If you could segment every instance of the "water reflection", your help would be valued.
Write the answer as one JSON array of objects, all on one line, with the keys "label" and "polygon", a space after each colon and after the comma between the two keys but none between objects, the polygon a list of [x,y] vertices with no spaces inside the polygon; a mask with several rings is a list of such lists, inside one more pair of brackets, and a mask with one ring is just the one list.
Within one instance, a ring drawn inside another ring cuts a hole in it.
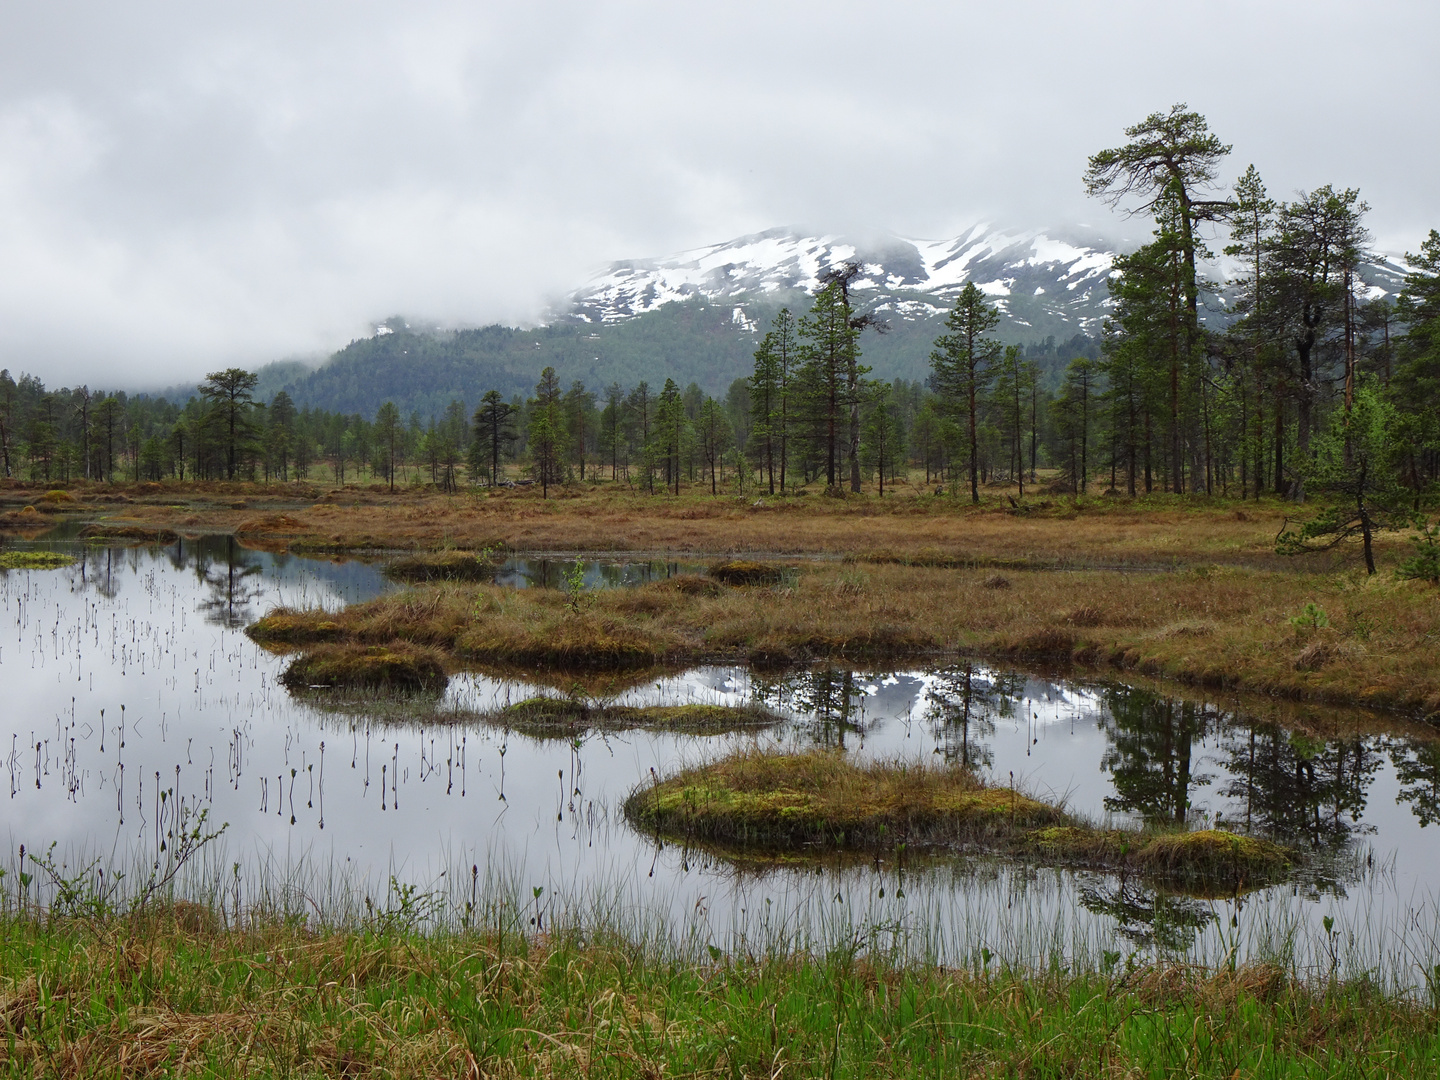
[{"label": "water reflection", "polygon": [[1375,831],[1363,818],[1369,792],[1383,759],[1380,751],[1384,740],[1359,737],[1325,739],[1266,725],[1253,724],[1225,732],[1223,759],[1232,777],[1224,793],[1239,803],[1246,827],[1315,850],[1341,851],[1356,834]]},{"label": "water reflection", "polygon": [[1110,743],[1100,765],[1111,773],[1115,791],[1104,800],[1107,809],[1139,815],[1146,823],[1184,825],[1190,812],[1193,790],[1211,784],[1213,776],[1194,771],[1193,752],[1196,742],[1205,735],[1212,719],[1203,707],[1192,702],[1167,699],[1143,689],[1116,687],[1105,690],[1103,700],[1108,715],[1106,727]]},{"label": "water reflection", "polygon": [[496,584],[517,588],[544,588],[561,589],[577,565],[581,568],[585,588],[606,588],[631,587],[680,575],[704,573],[705,564],[660,560],[635,560],[567,559],[538,556],[516,556],[506,559],[497,569],[494,580]]},{"label": "water reflection", "polygon": [[1110,878],[1098,877],[1082,882],[1079,901],[1086,910],[1113,919],[1117,933],[1134,946],[1173,955],[1190,950],[1200,933],[1219,919],[1212,905],[1204,899],[1170,893],[1150,887],[1131,874]]},{"label": "water reflection", "polygon": [[[419,880],[454,861],[513,865],[526,886],[579,888],[621,877],[646,900],[682,916],[701,904],[717,918],[742,920],[791,888],[818,910],[873,910],[881,920],[928,918],[957,927],[966,919],[1003,938],[1018,908],[1028,903],[1139,948],[1176,951],[1225,931],[1243,908],[1294,901],[1311,922],[1339,910],[1390,928],[1439,894],[1440,744],[1424,730],[1352,723],[1329,711],[1303,726],[1255,718],[1224,702],[1176,700],[1143,689],[1092,684],[970,662],[881,671],[834,665],[784,672],[717,666],[587,682],[586,692],[624,704],[765,703],[789,718],[775,733],[705,737],[637,731],[543,741],[481,722],[481,717],[538,692],[565,692],[574,680],[499,672],[456,675],[440,700],[390,706],[367,698],[322,702],[288,694],[276,681],[285,661],[256,648],[238,629],[271,606],[339,606],[390,588],[374,566],[290,557],[245,549],[227,537],[206,537],[159,548],[75,548],[81,560],[63,571],[0,573],[0,751],[9,782],[5,824],[12,853],[20,841],[125,851],[150,845],[171,807],[210,811],[239,859],[309,853],[365,880]],[[618,809],[634,785],[704,756],[753,745],[841,747],[857,755],[918,760],[939,756],[1023,787],[1095,820],[1118,814],[1159,824],[1227,822],[1336,858],[1334,872],[1261,897],[1180,898],[1126,877],[1006,870],[992,889],[970,874],[929,872],[901,887],[892,870],[858,867],[823,877],[775,868],[740,881],[722,877],[714,860],[690,861],[626,827]],[[1383,890],[1368,873],[1372,861],[1395,869]]]}]

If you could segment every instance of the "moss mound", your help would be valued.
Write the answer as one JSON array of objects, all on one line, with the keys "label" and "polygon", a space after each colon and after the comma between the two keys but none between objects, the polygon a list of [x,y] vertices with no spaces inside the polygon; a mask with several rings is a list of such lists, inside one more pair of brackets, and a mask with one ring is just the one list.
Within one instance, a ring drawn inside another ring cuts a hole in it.
[{"label": "moss mound", "polygon": [[93,541],[106,541],[115,540],[146,544],[170,544],[179,541],[179,536],[174,530],[136,525],[122,525],[90,524],[81,529],[79,533],[79,539]]},{"label": "moss mound", "polygon": [[742,560],[729,560],[713,564],[708,571],[710,577],[725,584],[735,586],[774,585],[784,581],[785,572],[783,568],[764,563]]},{"label": "moss mound", "polygon": [[298,645],[339,640],[342,632],[340,624],[330,619],[316,616],[315,612],[298,613],[288,609],[280,608],[271,612],[247,628],[245,632],[258,643],[268,645]]},{"label": "moss mound", "polygon": [[421,583],[435,581],[492,581],[499,563],[484,553],[458,550],[432,553],[418,553],[394,559],[383,567],[384,575],[393,580],[410,583]]},{"label": "moss mound", "polygon": [[1146,877],[1217,894],[1282,880],[1294,864],[1289,851],[1266,840],[1217,830],[1174,833],[1095,829],[1046,804],[1011,789],[987,786],[971,772],[956,768],[888,762],[859,765],[836,753],[784,754],[743,752],[635,790],[624,804],[625,815],[635,826],[664,837],[743,855],[781,851],[792,857],[814,857],[859,850],[878,854],[900,848],[982,850],[1054,864],[1110,871],[1134,871]]},{"label": "moss mound", "polygon": [[41,570],[56,569],[71,565],[76,561],[74,556],[56,551],[10,551],[0,553],[0,570]]},{"label": "moss mound", "polygon": [[859,767],[837,753],[767,754],[746,752],[685,772],[658,784],[637,789],[624,805],[628,818],[644,829],[692,841],[767,847],[891,848],[900,843],[928,845],[979,841],[993,834],[1066,822],[1062,812],[1012,790],[987,788],[972,773],[959,769],[883,762]]},{"label": "moss mound", "polygon": [[356,688],[398,691],[431,691],[445,688],[447,677],[440,655],[434,650],[404,642],[393,642],[387,645],[366,646],[353,644],[323,645],[296,658],[281,676],[282,683],[291,689]]},{"label": "moss mound", "polygon": [[638,707],[589,704],[571,699],[537,696],[508,706],[489,717],[491,721],[536,737],[573,737],[590,730],[617,731],[640,729],[700,735],[712,735],[771,727],[780,722],[781,717],[755,705],[730,706],[697,704]]},{"label": "moss mound", "polygon": [[590,611],[575,613],[562,610],[547,612],[542,619],[532,623],[504,617],[481,622],[458,636],[456,654],[474,661],[515,665],[537,665],[566,668],[619,668],[655,666],[674,648],[675,642],[649,625],[635,623],[607,613]]}]

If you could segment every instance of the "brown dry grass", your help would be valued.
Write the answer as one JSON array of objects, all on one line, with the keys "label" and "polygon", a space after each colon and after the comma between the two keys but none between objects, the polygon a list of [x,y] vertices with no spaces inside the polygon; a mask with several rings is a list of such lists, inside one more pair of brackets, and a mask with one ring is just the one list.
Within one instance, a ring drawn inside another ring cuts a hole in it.
[{"label": "brown dry grass", "polygon": [[[200,531],[244,532],[254,544],[289,544],[294,550],[475,549],[497,543],[516,550],[844,556],[936,566],[1006,565],[1087,566],[1218,562],[1282,568],[1296,565],[1273,553],[1274,538],[1295,504],[1277,501],[1247,502],[1156,495],[1136,500],[1044,498],[1024,503],[1024,514],[1011,507],[1002,492],[987,493],[981,505],[906,491],[881,499],[871,494],[832,500],[811,495],[761,499],[757,509],[754,495],[712,497],[698,486],[674,495],[646,495],[608,484],[561,488],[547,500],[529,488],[444,495],[417,489],[390,492],[382,486],[327,488],[313,484],[167,484],[73,485],[77,510],[100,516],[120,510],[132,522],[170,528],[184,518]],[[0,511],[36,501],[37,491],[13,484],[0,489]],[[1399,535],[1380,537],[1381,563],[1407,553]],[[1307,570],[1328,564],[1310,560]]]},{"label": "brown dry grass", "polygon": [[[1298,700],[1396,709],[1419,715],[1440,714],[1440,593],[1423,583],[1398,581],[1388,574],[1305,574],[1234,568],[1168,573],[1009,572],[1010,588],[994,589],[986,571],[818,563],[802,565],[790,585],[720,589],[717,593],[659,582],[637,588],[596,591],[577,613],[559,591],[440,584],[388,596],[338,612],[276,613],[251,629],[257,640],[294,644],[335,638],[377,644],[403,639],[442,648],[461,661],[596,666],[711,660],[798,662],[817,658],[855,660],[968,654],[1076,662],[1216,689],[1251,691]],[[1289,622],[1310,602],[1327,611],[1331,626],[1308,636]],[[1325,663],[1316,666],[1301,656],[1314,639],[1328,641]]]}]

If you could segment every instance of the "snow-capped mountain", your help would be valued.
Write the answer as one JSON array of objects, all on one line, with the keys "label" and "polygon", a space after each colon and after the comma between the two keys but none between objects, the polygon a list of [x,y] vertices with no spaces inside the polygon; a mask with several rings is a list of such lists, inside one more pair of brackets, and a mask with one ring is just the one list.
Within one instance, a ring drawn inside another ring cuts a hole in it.
[{"label": "snow-capped mountain", "polygon": [[[896,324],[927,322],[943,314],[966,283],[973,281],[1003,314],[1009,334],[1019,339],[1054,333],[1097,333],[1111,303],[1106,283],[1116,254],[1133,250],[1140,241],[1102,235],[1081,225],[1068,230],[1012,231],[980,224],[951,240],[924,240],[887,236],[866,240],[780,228],[659,258],[613,262],[570,296],[564,315],[594,324],[615,324],[652,312],[669,303],[701,300],[713,305],[733,305],[732,320],[739,330],[757,329],[752,307],[774,308],[781,302],[796,304],[786,294],[815,291],[820,273],[838,264],[857,261],[864,269],[853,285],[862,304]],[[1386,257],[1362,270],[1367,300],[1398,293],[1407,268],[1397,259]],[[1210,324],[1228,322],[1228,280],[1241,270],[1224,258],[1201,271],[1222,286],[1206,303]]]},{"label": "snow-capped mountain", "polygon": [[735,322],[747,322],[746,301],[782,300],[787,292],[814,291],[819,275],[834,265],[854,261],[864,268],[853,286],[867,306],[900,321],[924,321],[943,313],[967,281],[973,281],[1012,322],[1028,327],[1041,312],[1081,332],[1097,328],[1109,295],[1105,283],[1115,254],[1134,245],[1077,229],[1064,236],[1042,230],[1015,232],[979,225],[950,240],[921,240],[890,236],[864,240],[832,235],[811,236],[792,229],[775,229],[671,256],[614,263],[572,294],[568,313],[591,323],[612,323],[645,314],[671,302],[703,299],[713,304],[735,302]]}]

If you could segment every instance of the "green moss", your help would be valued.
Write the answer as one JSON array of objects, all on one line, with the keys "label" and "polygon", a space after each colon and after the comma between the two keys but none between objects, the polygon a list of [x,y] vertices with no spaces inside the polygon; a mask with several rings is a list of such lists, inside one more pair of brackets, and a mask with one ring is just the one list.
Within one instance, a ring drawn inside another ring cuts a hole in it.
[{"label": "green moss", "polygon": [[0,570],[41,570],[56,569],[71,565],[77,560],[73,555],[52,551],[9,551],[0,553]]}]

